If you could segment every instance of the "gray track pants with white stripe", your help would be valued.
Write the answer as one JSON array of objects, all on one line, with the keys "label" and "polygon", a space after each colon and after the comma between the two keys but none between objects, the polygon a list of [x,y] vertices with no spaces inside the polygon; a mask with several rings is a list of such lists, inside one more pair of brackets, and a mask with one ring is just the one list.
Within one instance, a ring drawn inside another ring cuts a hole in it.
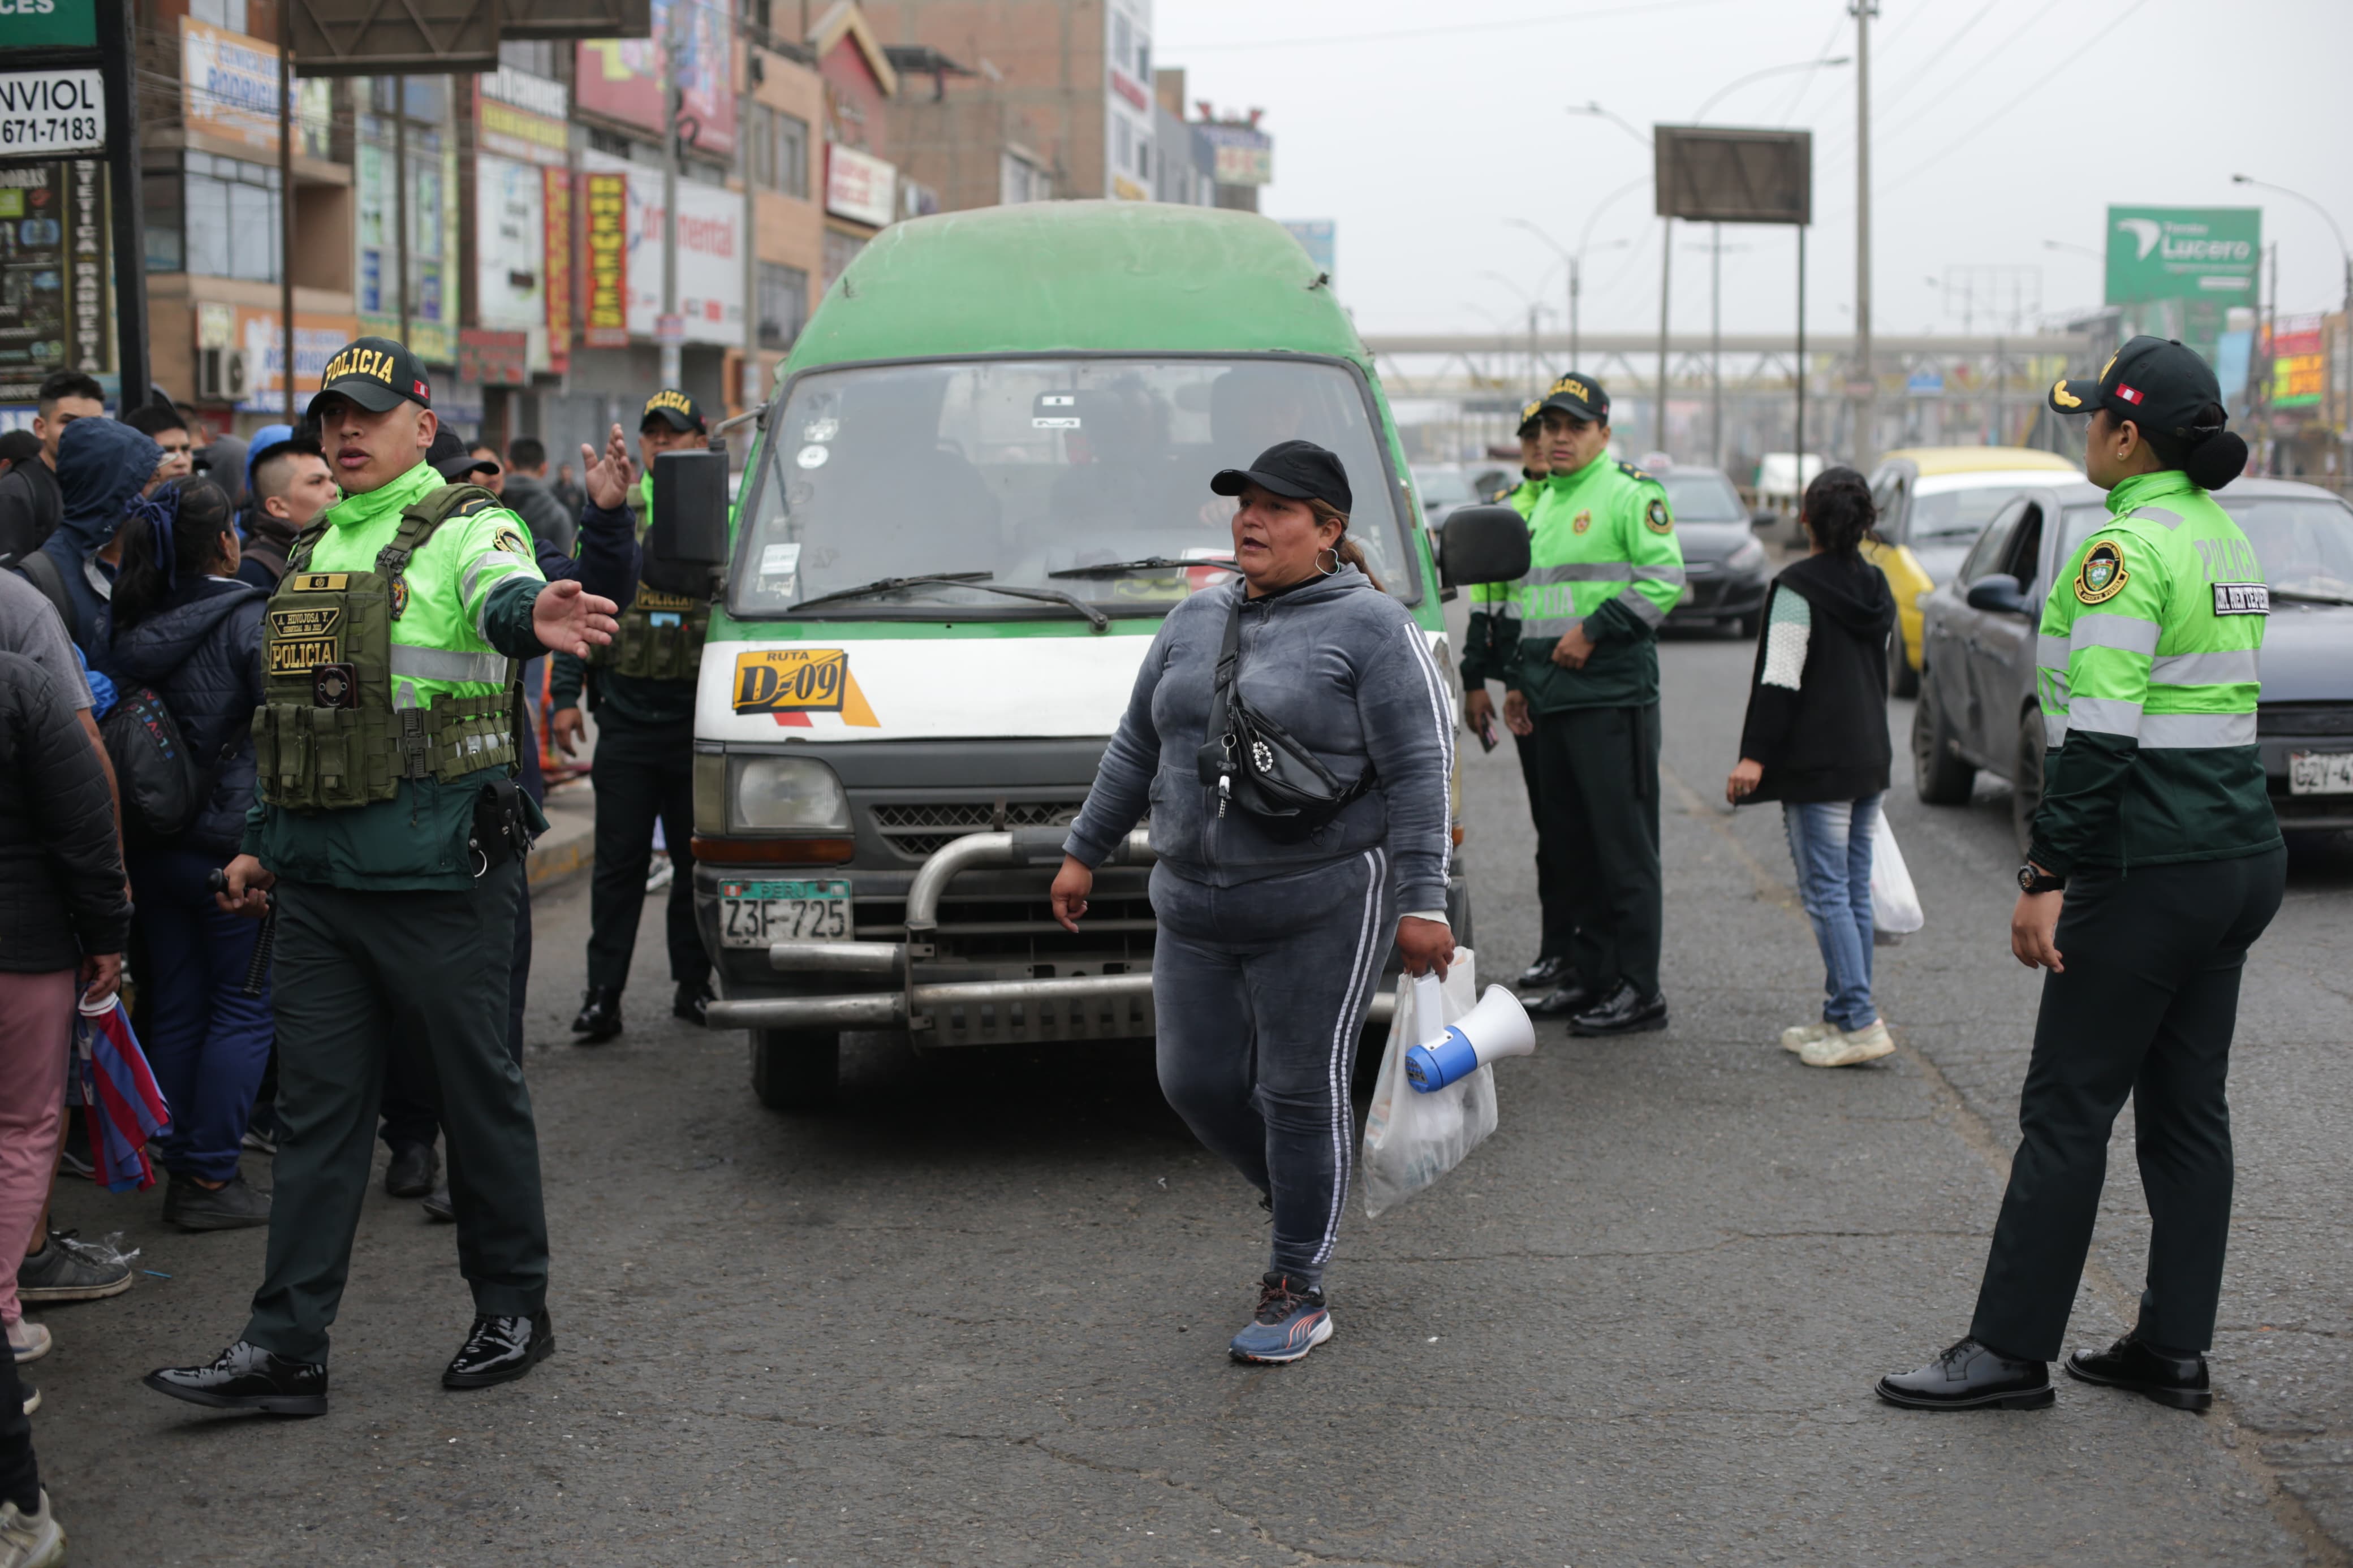
[{"label": "gray track pants with white stripe", "polygon": [[1201,1141],[1273,1201],[1271,1272],[1288,1276],[1295,1288],[1317,1288],[1335,1244],[1356,1141],[1348,1086],[1359,1030],[1392,943],[1395,925],[1386,851],[1375,849],[1334,864],[1220,889],[1187,879],[1161,863],[1151,875],[1151,900],[1160,925],[1154,962],[1158,1077],[1166,1099]]}]

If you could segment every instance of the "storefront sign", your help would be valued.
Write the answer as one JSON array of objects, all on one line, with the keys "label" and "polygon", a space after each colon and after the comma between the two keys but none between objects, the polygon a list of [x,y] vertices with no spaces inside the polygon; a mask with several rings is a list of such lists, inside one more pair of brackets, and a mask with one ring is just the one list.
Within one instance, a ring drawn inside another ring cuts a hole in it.
[{"label": "storefront sign", "polygon": [[566,97],[563,85],[503,66],[499,72],[476,78],[477,142],[481,152],[539,165],[560,166],[568,163],[569,151]]},{"label": "storefront sign", "polygon": [[589,347],[626,347],[628,342],[628,183],[626,172],[586,173],[583,182],[586,229],[586,254],[585,344]]},{"label": "storefront sign", "polygon": [[278,51],[273,46],[183,16],[178,20],[181,28],[184,100],[181,116],[186,130],[275,153],[278,147]]},{"label": "storefront sign", "polygon": [[96,45],[95,0],[0,0],[0,51],[31,47],[90,47]]},{"label": "storefront sign", "polygon": [[[237,405],[243,412],[274,414],[283,411],[281,322],[277,310],[238,304],[236,308],[236,345],[244,348],[248,369],[245,399]],[[361,333],[361,321],[353,315],[314,314],[298,311],[295,317],[295,388],[298,399],[317,390],[328,358]],[[414,335],[409,345],[416,350]]]},{"label": "storefront sign", "polygon": [[106,133],[103,90],[97,68],[0,73],[0,156],[12,157],[104,151]]},{"label": "storefront sign", "polygon": [[878,227],[890,224],[895,215],[895,168],[890,163],[869,153],[838,143],[827,144],[826,210],[833,216]]},{"label": "storefront sign", "polygon": [[540,167],[481,153],[476,160],[476,317],[481,326],[526,330],[540,327],[545,319],[543,176]]},{"label": "storefront sign", "polygon": [[0,402],[31,402],[47,374],[66,363],[65,222],[66,168],[58,163],[0,168]]},{"label": "storefront sign", "polygon": [[543,286],[549,369],[561,375],[569,370],[573,310],[573,179],[566,169],[543,168],[543,247],[544,264]]},{"label": "storefront sign", "polygon": [[1211,145],[1214,154],[1213,177],[1218,184],[1261,186],[1271,183],[1271,138],[1265,132],[1245,125],[1209,124],[1198,127],[1199,134]]},{"label": "storefront sign", "polygon": [[1151,109],[1150,97],[1145,88],[1115,66],[1109,68],[1109,79],[1113,92],[1129,102],[1140,113],[1149,113]]},{"label": "storefront sign", "polygon": [[691,146],[717,155],[733,154],[736,135],[733,41],[728,8],[678,0],[686,6],[675,70],[666,68],[664,40],[670,36],[671,0],[652,0],[649,37],[639,39],[602,39],[579,43],[575,55],[575,92],[579,109],[649,130],[662,129],[667,85],[673,79],[681,94],[680,123]]},{"label": "storefront sign", "polygon": [[2275,408],[2307,407],[2319,404],[2327,384],[2323,316],[2316,315],[2280,317],[2272,331],[2270,346],[2273,378],[2271,405]]},{"label": "storefront sign", "polygon": [[2256,272],[2262,250],[2260,208],[2189,208],[2112,206],[2107,209],[2105,303],[2123,307],[2121,325],[2126,334],[2145,333],[2179,340],[2210,362],[2214,358],[2230,308],[2253,304],[2256,297]]},{"label": "storefront sign", "polygon": [[528,357],[530,332],[520,331],[470,328],[459,331],[455,375],[459,382],[486,386],[509,386],[527,384],[529,378]]},{"label": "storefront sign", "polygon": [[112,314],[109,289],[109,213],[103,162],[85,159],[67,164],[66,239],[69,276],[69,281],[67,365],[89,374],[105,374],[114,368],[111,342]]},{"label": "storefront sign", "polygon": [[[679,183],[677,312],[684,342],[739,345],[743,336],[742,195],[697,181]],[[657,335],[664,292],[662,179],[659,172],[592,151],[582,155],[589,175],[619,179],[626,191],[623,276],[627,334],[640,341]],[[596,216],[592,205],[590,216],[589,300],[593,310],[596,300]]]}]

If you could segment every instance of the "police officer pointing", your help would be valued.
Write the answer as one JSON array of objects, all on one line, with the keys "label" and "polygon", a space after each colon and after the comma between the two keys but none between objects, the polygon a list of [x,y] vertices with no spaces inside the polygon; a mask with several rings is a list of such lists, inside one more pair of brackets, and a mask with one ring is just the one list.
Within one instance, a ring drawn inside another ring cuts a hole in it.
[{"label": "police officer pointing", "polygon": [[2078,1380],[2129,1390],[2180,1409],[2210,1405],[2208,1366],[2226,1243],[2233,1170],[2225,1084],[2244,956],[2283,901],[2285,855],[2256,743],[2257,665],[2270,595],[2247,540],[2209,493],[2244,469],[2246,444],[2227,429],[2215,374],[2181,343],[2143,336],[2129,341],[2094,380],[2061,380],[2049,399],[2060,414],[2089,414],[2085,475],[2108,492],[2109,521],[2084,541],[2049,588],[2038,639],[2038,691],[2052,750],[2010,936],[2018,959],[2048,970],[2021,1107],[2021,1131],[1969,1334],[1918,1371],[1880,1379],[1883,1398],[1913,1408],[2042,1407],[2055,1398],[2045,1363],[2058,1353],[2094,1229],[2112,1124],[2128,1094],[2136,1101],[2137,1156],[2152,1225],[2147,1278],[2135,1329],[2105,1351],[2076,1351],[2065,1365]]},{"label": "police officer pointing", "polygon": [[200,1405],[308,1415],[326,1409],[328,1331],[336,1316],[369,1173],[377,1098],[388,1051],[425,1049],[440,1089],[462,1270],[473,1289],[476,1319],[442,1380],[447,1388],[476,1388],[522,1375],[554,1348],[546,1310],[547,1247],[535,1128],[521,1070],[504,1048],[512,930],[530,835],[545,821],[514,784],[519,662],[549,648],[575,654],[610,639],[612,602],[540,575],[522,521],[478,486],[448,486],[425,459],[438,427],[424,368],[396,342],[361,338],[331,358],[308,413],[345,497],[298,536],[265,617],[265,698],[253,721],[259,784],[242,852],[227,868],[223,906],[257,913],[265,889],[276,900],[280,1137],[266,1270],[243,1335],[210,1365],[161,1369],[147,1386]]},{"label": "police officer pointing", "polygon": [[1540,843],[1574,923],[1566,994],[1546,999],[1543,1011],[1568,1013],[1572,1035],[1608,1036],[1663,1029],[1669,1017],[1658,974],[1662,934],[1658,783],[1661,740],[1656,632],[1683,592],[1684,570],[1664,489],[1651,475],[1608,457],[1609,403],[1605,390],[1590,377],[1571,374],[1555,383],[1539,410],[1550,468],[1530,520],[1532,568],[1514,589],[1520,637],[1514,656],[1499,661],[1507,689],[1504,717],[1515,731],[1533,721],[1545,823]]}]

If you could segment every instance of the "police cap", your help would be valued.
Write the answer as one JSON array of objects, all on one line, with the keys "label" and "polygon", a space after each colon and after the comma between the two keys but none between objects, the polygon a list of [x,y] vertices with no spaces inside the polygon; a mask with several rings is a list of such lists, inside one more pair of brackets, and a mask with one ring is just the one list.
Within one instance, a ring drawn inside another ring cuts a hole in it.
[{"label": "police cap", "polygon": [[1526,437],[1536,434],[1540,428],[1543,405],[1542,401],[1531,401],[1523,406],[1516,432],[1520,437]]},{"label": "police cap", "polygon": [[469,482],[477,472],[496,477],[501,467],[492,458],[476,456],[462,437],[446,425],[438,430],[427,455],[427,462],[451,483]]},{"label": "police cap", "polygon": [[353,340],[331,357],[325,365],[321,388],[306,409],[306,417],[314,421],[320,404],[330,395],[343,396],[369,412],[385,413],[405,400],[430,409],[429,384],[423,366],[405,345],[385,337],[366,336]]},{"label": "police cap", "polygon": [[2048,396],[2051,408],[2062,414],[2088,414],[2104,405],[2118,417],[2131,419],[2143,428],[2189,440],[2203,411],[2222,402],[2218,379],[2205,361],[2179,342],[2145,335],[2131,338],[2108,361],[2095,378],[2073,377],[2057,381]]},{"label": "police cap", "polygon": [[1560,377],[1552,385],[1537,408],[1561,410],[1576,419],[1600,424],[1608,424],[1610,407],[1609,397],[1601,384],[1588,376],[1573,373]]},{"label": "police cap", "polygon": [[706,428],[704,417],[696,402],[682,391],[666,388],[654,395],[645,405],[640,421],[640,431],[658,419],[666,423],[678,432],[702,431]]}]

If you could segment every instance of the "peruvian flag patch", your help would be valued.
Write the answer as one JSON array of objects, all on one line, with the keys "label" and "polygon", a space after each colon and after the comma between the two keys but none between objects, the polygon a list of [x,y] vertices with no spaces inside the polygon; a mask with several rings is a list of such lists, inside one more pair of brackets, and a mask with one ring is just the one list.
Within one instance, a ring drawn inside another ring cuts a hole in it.
[{"label": "peruvian flag patch", "polygon": [[2143,394],[2137,389],[2126,384],[2119,384],[2116,390],[2116,395],[2136,405],[2139,405],[2143,400]]}]

